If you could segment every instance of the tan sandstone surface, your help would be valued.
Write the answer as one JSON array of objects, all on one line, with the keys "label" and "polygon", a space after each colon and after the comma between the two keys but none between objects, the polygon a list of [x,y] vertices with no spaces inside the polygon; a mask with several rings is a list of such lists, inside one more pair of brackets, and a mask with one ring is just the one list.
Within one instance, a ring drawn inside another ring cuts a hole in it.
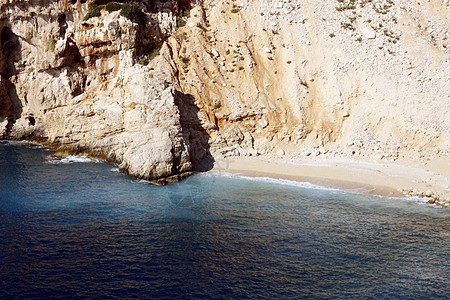
[{"label": "tan sandstone surface", "polygon": [[[450,53],[449,49],[450,7],[449,0],[343,0],[329,1],[209,0],[193,2],[190,14],[179,12],[168,2],[160,2],[154,7],[147,1],[135,1],[146,16],[146,25],[134,23],[117,12],[100,11],[102,15],[84,20],[90,1],[4,1],[1,6],[0,83],[0,138],[35,140],[49,145],[59,152],[86,154],[118,163],[122,170],[136,177],[162,182],[181,179],[193,170],[209,170],[214,160],[230,159],[249,165],[243,170],[265,172],[271,166],[261,167],[269,158],[287,162],[285,174],[303,177],[309,172],[308,162],[330,169],[311,177],[348,181],[390,187],[396,195],[401,188],[406,195],[429,195],[441,202],[449,202],[450,104]],[[141,63],[151,50],[161,47],[159,54],[146,65]],[[349,176],[353,168],[371,174],[376,176]],[[396,177],[405,178],[394,182],[387,179]],[[258,160],[241,158],[261,156]]]}]

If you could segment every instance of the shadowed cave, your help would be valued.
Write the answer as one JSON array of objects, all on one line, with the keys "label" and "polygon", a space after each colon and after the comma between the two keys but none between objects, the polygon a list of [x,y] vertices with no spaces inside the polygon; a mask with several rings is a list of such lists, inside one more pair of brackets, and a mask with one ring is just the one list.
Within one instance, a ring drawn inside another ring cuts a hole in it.
[{"label": "shadowed cave", "polygon": [[175,102],[180,112],[181,126],[183,131],[183,135],[186,141],[190,146],[190,155],[194,171],[204,172],[212,169],[214,164],[214,160],[211,154],[209,143],[210,137],[206,130],[203,127],[201,121],[198,116],[199,109],[195,104],[195,98],[189,94],[184,94],[176,90],[175,97]]},{"label": "shadowed cave", "polygon": [[[15,122],[20,116],[22,112],[22,104],[17,94],[16,88],[10,79],[16,72],[14,63],[20,60],[21,52],[21,47],[19,41],[19,37],[11,31],[10,27],[4,24],[0,24],[0,101],[0,122],[7,120],[6,130],[3,135],[7,136],[11,130]],[[5,137],[0,135],[0,138]]]}]

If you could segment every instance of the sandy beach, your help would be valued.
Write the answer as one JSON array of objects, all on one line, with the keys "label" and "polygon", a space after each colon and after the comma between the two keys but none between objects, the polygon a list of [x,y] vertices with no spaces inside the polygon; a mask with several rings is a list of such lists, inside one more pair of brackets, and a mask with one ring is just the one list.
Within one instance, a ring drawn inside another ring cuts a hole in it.
[{"label": "sandy beach", "polygon": [[404,160],[400,160],[396,162],[378,162],[359,159],[307,157],[299,158],[285,158],[265,156],[258,157],[239,157],[217,158],[212,172],[225,172],[254,177],[268,177],[278,179],[284,179],[310,183],[323,186],[336,188],[348,191],[394,197],[417,196],[423,196],[439,204],[450,206],[450,159],[446,157],[439,158],[425,162],[419,162]]}]

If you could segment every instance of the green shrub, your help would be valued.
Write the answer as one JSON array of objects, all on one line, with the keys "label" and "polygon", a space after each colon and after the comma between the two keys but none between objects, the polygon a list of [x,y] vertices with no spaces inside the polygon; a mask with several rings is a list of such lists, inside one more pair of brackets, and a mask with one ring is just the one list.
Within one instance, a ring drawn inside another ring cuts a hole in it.
[{"label": "green shrub", "polygon": [[184,27],[186,25],[186,21],[181,16],[177,15],[176,18],[176,23],[177,27]]},{"label": "green shrub", "polygon": [[149,64],[149,62],[153,59],[159,54],[160,48],[161,47],[153,47],[148,54],[141,56],[138,62],[140,64],[145,66]]},{"label": "green shrub", "polygon": [[146,22],[145,14],[142,11],[138,3],[134,2],[129,2],[131,3],[125,3],[122,7],[120,13],[123,16],[129,19],[133,22],[137,23],[143,26]]},{"label": "green shrub", "polygon": [[121,9],[122,8],[122,4],[117,2],[110,2],[108,3],[107,3],[105,7],[108,12],[111,13],[115,11],[117,11]]},{"label": "green shrub", "polygon": [[138,63],[145,66],[149,64],[149,60],[147,56],[141,56],[139,59]]},{"label": "green shrub", "polygon": [[182,12],[180,13],[182,17],[188,17],[189,19],[190,15],[190,10],[188,10],[184,8],[180,11]]},{"label": "green shrub", "polygon": [[83,20],[85,21],[93,17],[98,17],[102,14],[100,12],[100,8],[97,4],[93,3],[90,3],[88,12],[85,16]]},{"label": "green shrub", "polygon": [[184,27],[186,24],[185,18],[189,18],[190,16],[190,11],[184,8],[176,14],[176,21],[177,27]]},{"label": "green shrub", "polygon": [[155,47],[155,49],[154,47],[148,55],[149,60],[151,60],[156,57],[159,53],[160,49],[160,47]]}]

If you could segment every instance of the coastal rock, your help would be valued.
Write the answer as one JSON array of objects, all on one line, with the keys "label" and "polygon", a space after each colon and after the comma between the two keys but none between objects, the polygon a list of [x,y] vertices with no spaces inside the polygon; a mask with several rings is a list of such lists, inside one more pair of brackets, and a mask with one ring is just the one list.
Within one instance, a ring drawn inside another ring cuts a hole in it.
[{"label": "coastal rock", "polygon": [[[281,146],[306,156],[328,155],[325,149],[333,149],[333,156],[349,157],[382,155],[385,161],[394,161],[412,154],[422,161],[432,157],[444,157],[450,154],[450,125],[448,99],[450,88],[447,75],[450,61],[445,28],[449,28],[449,7],[442,1],[425,2],[419,7],[411,2],[389,8],[382,15],[371,4],[363,3],[357,8],[344,8],[342,3],[305,1],[278,2],[257,0],[235,4],[224,1],[182,2],[193,7],[189,16],[176,16],[173,3],[139,1],[144,18],[137,21],[102,8],[98,16],[86,18],[91,1],[10,1],[1,1],[0,14],[0,138],[33,140],[48,144],[59,152],[87,154],[119,163],[122,169],[133,176],[153,180],[181,177],[192,169],[207,170],[211,164],[210,147],[226,155],[271,154]],[[433,28],[433,38],[424,28]]]},{"label": "coastal rock", "polygon": [[[29,11],[40,10],[36,18],[49,14],[59,18],[33,24],[26,11],[20,11],[12,4],[2,6],[2,15],[16,18],[16,22],[1,24],[2,39],[1,52],[6,61],[2,71],[1,86],[2,102],[5,106],[0,110],[1,136],[13,139],[28,139],[42,142],[61,154],[84,154],[105,159],[119,164],[120,169],[134,177],[161,182],[174,180],[190,173],[193,167],[190,153],[198,147],[190,147],[190,141],[181,124],[182,113],[177,103],[186,96],[176,90],[172,83],[176,70],[160,56],[153,60],[151,66],[136,64],[138,49],[159,41],[158,31],[150,27],[144,28],[121,16],[118,12],[108,13],[102,11],[102,16],[83,21],[88,6],[48,0],[46,5],[35,3],[27,3]],[[6,46],[20,49],[20,55],[13,55],[7,51]],[[144,32],[150,35],[148,39],[138,39]],[[39,32],[45,39],[35,36],[33,32]],[[164,47],[161,52],[170,51]],[[7,73],[9,65],[12,72]]]}]

